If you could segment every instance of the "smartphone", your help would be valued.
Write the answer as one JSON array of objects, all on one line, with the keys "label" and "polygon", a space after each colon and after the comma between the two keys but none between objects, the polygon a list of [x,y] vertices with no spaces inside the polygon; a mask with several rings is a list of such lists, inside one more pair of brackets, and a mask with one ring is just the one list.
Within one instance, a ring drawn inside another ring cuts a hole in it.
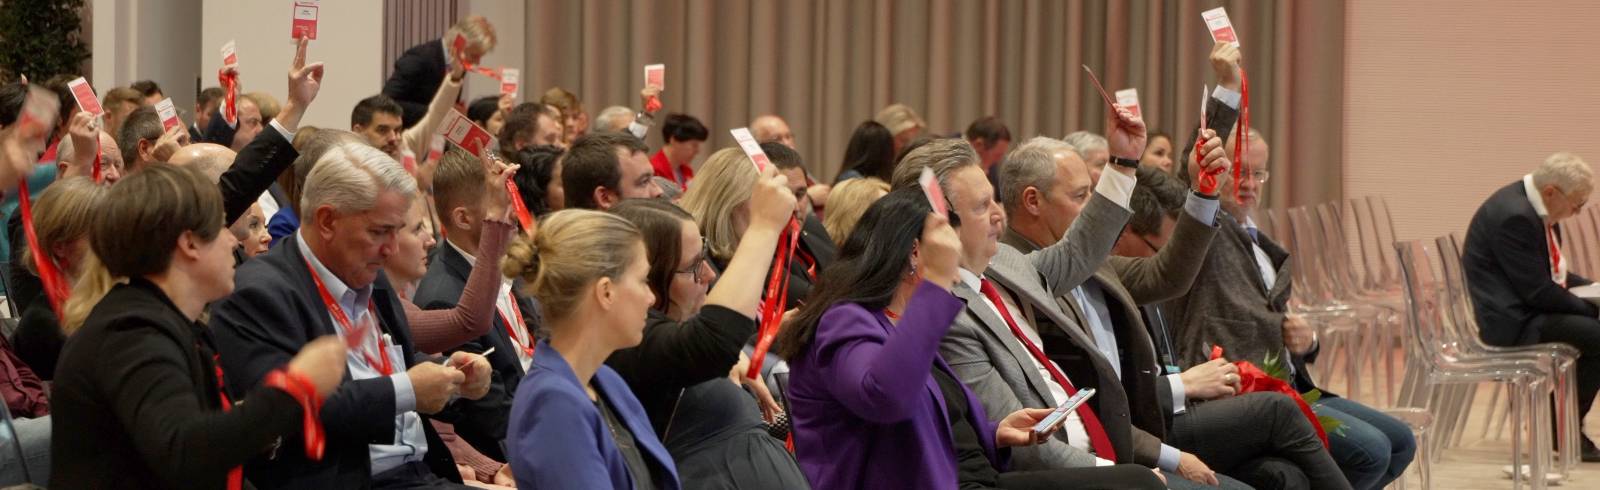
[{"label": "smartphone", "polygon": [[1068,415],[1084,402],[1093,396],[1097,391],[1092,388],[1086,388],[1079,391],[1059,406],[1033,427],[1032,431],[1037,434],[1042,434],[1051,431],[1065,421]]}]

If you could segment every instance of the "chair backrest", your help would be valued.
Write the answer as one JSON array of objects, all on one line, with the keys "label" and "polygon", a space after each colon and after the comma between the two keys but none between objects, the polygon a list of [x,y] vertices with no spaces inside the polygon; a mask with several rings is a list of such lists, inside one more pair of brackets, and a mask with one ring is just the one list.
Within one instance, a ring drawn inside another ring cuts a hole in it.
[{"label": "chair backrest", "polygon": [[1448,304],[1444,297],[1437,253],[1433,246],[1421,241],[1401,241],[1395,243],[1404,284],[1404,296],[1410,320],[1408,324],[1412,334],[1407,337],[1409,341],[1408,350],[1410,361],[1438,367],[1446,357],[1445,350],[1449,335],[1445,330]]},{"label": "chair backrest", "polygon": [[1294,236],[1293,246],[1290,250],[1294,260],[1292,275],[1294,279],[1295,295],[1302,302],[1313,305],[1328,305],[1334,303],[1324,263],[1324,254],[1320,251],[1324,240],[1320,227],[1313,220],[1307,208],[1302,206],[1288,209],[1289,220]]},{"label": "chair backrest", "polygon": [[1461,243],[1455,235],[1445,235],[1435,239],[1445,280],[1445,288],[1451,305],[1447,310],[1449,323],[1447,331],[1458,344],[1465,346],[1478,346],[1480,351],[1485,346],[1480,337],[1470,292],[1461,261]]},{"label": "chair backrest", "polygon": [[1324,244],[1323,248],[1324,262],[1331,292],[1336,298],[1351,298],[1358,291],[1360,282],[1352,265],[1348,241],[1345,234],[1342,204],[1338,200],[1317,205],[1312,211],[1323,231]]}]

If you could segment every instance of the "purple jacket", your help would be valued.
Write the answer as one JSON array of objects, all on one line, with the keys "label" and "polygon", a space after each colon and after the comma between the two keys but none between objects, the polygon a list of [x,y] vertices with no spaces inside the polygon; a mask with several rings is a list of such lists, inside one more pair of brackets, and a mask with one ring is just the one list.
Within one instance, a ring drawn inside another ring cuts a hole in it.
[{"label": "purple jacket", "polygon": [[[821,318],[813,341],[806,351],[792,361],[789,394],[797,461],[814,488],[903,488],[952,489],[958,486],[956,460],[945,402],[931,369],[951,370],[937,354],[940,340],[964,305],[961,299],[926,281],[914,293],[899,324],[893,326],[881,312],[869,311],[855,303],[836,304]],[[992,463],[1003,470],[1002,456],[993,445],[996,425],[989,421],[977,399],[963,386],[969,406],[968,421],[976,430]]]}]

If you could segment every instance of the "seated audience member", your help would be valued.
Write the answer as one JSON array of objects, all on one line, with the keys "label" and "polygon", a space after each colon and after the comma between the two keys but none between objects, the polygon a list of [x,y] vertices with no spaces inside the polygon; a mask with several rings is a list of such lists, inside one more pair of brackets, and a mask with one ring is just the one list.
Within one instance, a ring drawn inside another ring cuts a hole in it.
[{"label": "seated audience member", "polygon": [[[632,222],[642,232],[651,266],[648,280],[656,301],[651,305],[642,342],[636,347],[619,350],[606,361],[632,388],[675,460],[683,483],[688,488],[807,488],[806,481],[781,442],[767,432],[766,424],[781,411],[759,377],[745,378],[746,357],[740,350],[756,332],[756,318],[764,282],[778,241],[796,206],[782,176],[770,170],[752,190],[748,237],[720,279],[710,265],[698,228],[690,214],[664,200],[627,200],[610,210]],[[740,386],[748,386],[756,393],[746,393]],[[728,383],[730,376],[740,384]]]},{"label": "seated audience member", "polygon": [[232,224],[228,228],[238,242],[238,251],[241,261],[264,253],[270,248],[271,238],[266,227],[266,220],[258,204],[252,206],[246,214],[242,216]]},{"label": "seated audience member", "polygon": [[[24,310],[42,295],[43,288],[38,276],[27,267],[19,265],[27,263],[22,256],[27,247],[20,212],[12,211],[6,218],[6,233],[10,246],[7,252],[9,263],[17,266],[9,267],[7,273],[7,299]],[[89,177],[95,153],[91,150],[80,152],[76,148],[84,147],[93,148],[95,144],[95,131],[88,129],[88,123],[94,119],[87,113],[76,114],[70,129],[72,136],[62,141],[58,147],[59,169],[55,180],[65,180],[75,176]],[[101,130],[98,135],[103,179],[109,183],[120,179],[123,166],[120,149],[111,135]],[[35,186],[41,182],[30,178],[30,191],[41,197],[48,190],[48,186]],[[35,178],[48,177],[46,170],[40,169],[35,172]]]},{"label": "seated audience member", "polygon": [[[271,243],[267,219],[259,204],[255,203],[241,216],[228,226],[228,230],[233,234],[238,243],[236,255],[240,263],[247,259],[266,252]],[[218,182],[236,157],[236,153],[225,147],[211,143],[197,143],[182,147],[167,161],[173,165],[194,165],[213,182]]]},{"label": "seated audience member", "polygon": [[[1572,272],[1562,245],[1564,229],[1560,222],[1580,213],[1595,186],[1592,168],[1576,154],[1563,152],[1549,156],[1533,172],[1497,190],[1476,211],[1467,230],[1462,260],[1483,342],[1493,346],[1514,346],[1545,342],[1561,342],[1577,348],[1580,353],[1577,363],[1579,421],[1589,412],[1600,386],[1600,323],[1597,306],[1569,292],[1567,288],[1590,284],[1592,280]],[[1586,435],[1582,439],[1582,461],[1600,461],[1600,451]],[[1255,151],[1255,141],[1248,148]]]},{"label": "seated audience member", "polygon": [[650,160],[655,175],[672,180],[682,189],[687,190],[689,183],[694,177],[694,170],[691,165],[696,156],[700,153],[700,147],[709,138],[709,130],[696,118],[687,114],[668,113],[662,125],[662,136],[664,144]]},{"label": "seated audience member", "polygon": [[888,192],[890,188],[887,182],[869,177],[842,182],[834,187],[830,195],[831,204],[823,220],[824,227],[837,246],[841,248],[868,207]]},{"label": "seated audience member", "polygon": [[857,126],[848,140],[842,166],[845,170],[836,178],[835,185],[848,180],[860,177],[872,177],[886,182],[891,179],[896,160],[897,149],[893,135],[883,125],[873,121],[866,121]]},{"label": "seated audience member", "polygon": [[1175,154],[1173,150],[1173,140],[1169,135],[1153,130],[1149,135],[1146,150],[1141,159],[1141,165],[1154,167],[1170,175],[1175,173],[1173,166],[1175,159]]},{"label": "seated audience member", "polygon": [[570,146],[577,138],[587,134],[590,123],[589,117],[580,101],[576,95],[560,87],[552,87],[542,95],[540,102],[547,106],[555,108],[559,112],[560,122],[563,128],[560,144],[564,146]]},{"label": "seated audience member", "polygon": [[756,117],[747,125],[758,143],[775,142],[791,148],[795,148],[795,137],[787,122],[777,115],[768,114]]},{"label": "seated audience member", "polygon": [[357,103],[351,114],[351,131],[363,136],[374,146],[379,148],[398,161],[421,161],[428,153],[428,146],[446,117],[453,111],[453,104],[461,92],[466,70],[458,63],[452,63],[449,73],[440,85],[422,120],[408,128],[402,129],[402,109],[398,103],[382,94],[369,97]]},{"label": "seated audience member", "polygon": [[508,114],[498,136],[502,155],[509,159],[514,158],[515,153],[531,146],[551,146],[566,147],[567,143],[561,142],[562,130],[561,122],[550,107],[539,103],[525,103],[515,106]]},{"label": "seated audience member", "polygon": [[45,382],[24,362],[19,358],[4,335],[0,335],[0,394],[11,417],[11,433],[10,450],[0,452],[0,485],[12,485],[27,484],[42,485],[48,483],[50,476],[51,419],[49,413],[49,396]]},{"label": "seated audience member", "polygon": [[257,106],[263,121],[269,121],[275,118],[281,110],[282,106],[276,97],[269,93],[257,91],[243,94],[242,97],[250,100]]},{"label": "seated audience member", "polygon": [[984,116],[970,124],[964,134],[965,139],[971,144],[980,157],[980,165],[987,175],[992,187],[998,191],[1001,187],[999,177],[998,165],[1010,149],[1012,140],[1011,134],[1008,127],[997,116]]},{"label": "seated audience member", "polygon": [[[1181,368],[1206,363],[1213,345],[1221,347],[1229,358],[1259,360],[1274,357],[1284,359],[1295,389],[1303,393],[1317,388],[1304,364],[1318,352],[1314,330],[1302,317],[1288,313],[1290,276],[1288,252],[1255,226],[1253,217],[1266,176],[1268,145],[1253,129],[1242,166],[1245,177],[1239,185],[1236,199],[1229,171],[1217,177],[1222,186],[1219,241],[1228,244],[1210,247],[1198,278],[1188,293],[1165,304]],[[1369,407],[1324,391],[1322,397],[1310,405],[1319,416],[1333,417],[1342,423],[1342,430],[1328,436],[1328,450],[1355,489],[1379,489],[1401,476],[1415,454],[1416,444],[1410,429],[1402,422]],[[1187,182],[1199,173],[1191,158],[1179,175]],[[1237,88],[1237,82],[1222,82],[1222,89]],[[1207,126],[1227,130],[1232,124]]]},{"label": "seated audience member", "polygon": [[[358,355],[345,358],[352,377],[325,402],[322,421],[327,430],[327,453],[318,462],[292,452],[253,461],[245,470],[257,488],[415,488],[458,487],[458,473],[447,451],[427,449],[445,447],[422,414],[439,414],[458,393],[464,400],[478,400],[488,392],[491,369],[484,357],[460,351],[443,362],[415,349],[408,320],[394,284],[383,273],[383,259],[393,248],[417,192],[414,178],[390,157],[364,143],[343,142],[325,152],[307,176],[302,198],[303,225],[293,240],[245,263],[237,269],[235,292],[211,307],[211,319],[231,388],[247,390],[262,383],[270,368],[310,339],[331,333],[356,339]],[[290,448],[305,442],[291,435],[282,442]]]},{"label": "seated audience member", "polygon": [[[90,233],[93,221],[109,207],[118,207],[132,204],[107,205],[105,188],[86,178],[70,178],[56,182],[38,197],[33,206],[34,229],[39,250],[31,250],[25,243],[19,244],[22,251],[17,268],[25,268],[33,277],[38,278],[37,260],[42,259],[60,271],[69,286],[81,280],[96,281],[84,275],[94,273],[97,262],[90,257]],[[53,380],[59,356],[67,339],[60,325],[58,311],[48,296],[41,291],[30,303],[22,305],[21,316],[12,340],[17,355],[45,381]]]},{"label": "seated audience member", "polygon": [[151,164],[167,162],[178,149],[188,144],[187,132],[177,126],[169,130],[164,130],[159,116],[153,107],[144,106],[129,114],[123,125],[118,145],[123,151],[122,160],[126,163],[128,172],[135,172]]},{"label": "seated audience member", "polygon": [[[1087,328],[1094,345],[1117,373],[1128,396],[1133,425],[1163,441],[1162,451],[1178,456],[1177,472],[1183,474],[1189,458],[1258,488],[1350,488],[1320,442],[1313,427],[1290,398],[1281,394],[1257,393],[1233,396],[1240,380],[1236,367],[1219,358],[1181,372],[1165,369],[1157,359],[1154,340],[1140,316],[1139,304],[1160,302],[1185,293],[1194,280],[1216,231],[1217,196],[1205,196],[1195,190],[1182,205],[1186,210],[1166,251],[1150,259],[1108,258],[1086,282],[1057,294],[1057,303],[1080,325]],[[1025,254],[1062,240],[1092,195],[1088,167],[1069,144],[1041,136],[1027,141],[1001,163],[1002,197],[1009,223],[1001,241]],[[1290,461],[1289,467],[1272,473],[1294,472],[1298,477],[1280,483],[1253,476],[1254,469],[1265,464],[1276,466],[1280,460]],[[1210,132],[1207,143],[1206,166],[1226,167],[1220,138]],[[1189,407],[1186,400],[1209,401]]]},{"label": "seated audience member", "polygon": [[647,149],[639,139],[617,133],[596,133],[577,139],[561,160],[561,180],[564,191],[564,209],[592,209],[605,210],[628,198],[658,198],[662,193],[652,181],[653,173],[646,153]]},{"label": "seated audience member", "polygon": [[193,112],[193,120],[188,128],[189,135],[192,142],[204,142],[204,129],[209,126],[210,120],[225,97],[225,92],[219,87],[208,87],[198,92]]},{"label": "seated audience member", "polygon": [[837,255],[837,247],[818,216],[812,210],[804,163],[796,149],[774,142],[760,144],[771,162],[787,179],[787,185],[796,198],[799,206],[795,216],[801,226],[799,245],[794,248],[794,257],[791,263],[789,286],[790,290],[791,306],[796,306],[809,293],[810,285],[815,283],[818,274],[833,262],[833,258]]},{"label": "seated audience member", "polygon": [[[446,238],[417,284],[413,302],[427,310],[453,309],[458,306],[472,272],[478,268],[478,262],[499,263],[505,250],[482,250],[480,240],[492,219],[504,220],[509,203],[503,181],[512,175],[501,171],[489,173],[483,161],[460,148],[451,148],[441,159],[434,181],[435,201],[440,210]],[[488,315],[492,327],[482,334],[464,343],[442,348],[446,352],[463,351],[481,353],[491,348],[495,351],[487,355],[493,374],[488,395],[478,400],[459,404],[439,417],[454,424],[456,432],[480,452],[497,460],[506,460],[502,448],[510,406],[518,384],[534,358],[535,332],[540,324],[537,307],[517,292],[511,279],[501,279],[487,292],[495,301],[494,314]]]},{"label": "seated audience member", "polygon": [[513,179],[516,183],[525,205],[533,215],[537,217],[563,209],[565,204],[564,189],[562,183],[562,172],[564,152],[561,147],[542,145],[523,149],[516,154],[516,162],[520,165]]},{"label": "seated audience member", "polygon": [[514,97],[509,95],[485,96],[477,98],[468,106],[466,114],[468,118],[491,134],[496,135],[500,134],[504,124],[506,116],[513,106]]},{"label": "seated audience member", "polygon": [[1064,136],[1061,140],[1072,146],[1077,153],[1087,164],[1092,182],[1097,183],[1106,165],[1109,161],[1110,154],[1107,139],[1103,136],[1086,131],[1077,131]]},{"label": "seated audience member", "polygon": [[871,206],[845,244],[838,264],[827,271],[811,298],[779,333],[775,351],[791,363],[789,391],[796,458],[812,484],[819,488],[1102,488],[1163,488],[1155,474],[1137,466],[1008,473],[1009,446],[1030,446],[1051,434],[1034,434],[1031,429],[1051,409],[1019,409],[992,418],[939,353],[939,343],[963,309],[962,300],[951,293],[965,248],[945,217],[935,215],[920,189],[895,190]]},{"label": "seated audience member", "polygon": [[235,99],[236,109],[236,121],[230,124],[222,114],[225,109],[224,105],[219,105],[217,114],[212,115],[209,126],[205,128],[204,135],[207,142],[215,143],[230,147],[236,151],[240,151],[262,131],[265,123],[272,120],[263,117],[261,107],[250,97],[240,96]]},{"label": "seated audience member", "polygon": [[[494,50],[497,40],[494,28],[487,19],[479,15],[472,15],[462,18],[447,30],[441,38],[427,41],[407,49],[394,63],[393,69],[382,90],[382,94],[391,98],[403,108],[403,126],[409,128],[419,123],[429,111],[429,107],[436,98],[441,86],[452,71],[450,67],[465,64],[477,65],[483,57]],[[466,42],[459,49],[453,44],[458,35]],[[456,100],[452,96],[446,104],[455,104]]]},{"label": "seated audience member", "polygon": [[319,417],[314,408],[342,382],[346,350],[340,338],[321,335],[261,369],[269,381],[258,387],[225,391],[212,334],[199,319],[207,303],[228,295],[231,289],[233,237],[223,232],[223,199],[215,186],[193,167],[158,165],[130,175],[108,190],[106,201],[121,203],[102,210],[93,221],[89,244],[109,275],[127,280],[100,294],[76,294],[66,307],[68,331],[75,331],[62,354],[53,391],[52,488],[240,488],[243,463],[277,449],[280,456],[304,453],[306,446],[293,437],[306,433],[305,417]]},{"label": "seated audience member", "polygon": [[144,95],[137,90],[126,87],[116,87],[106,91],[102,98],[101,105],[104,112],[104,130],[115,136],[120,134],[122,123],[131,112],[144,105],[143,101]]},{"label": "seated audience member", "polygon": [[893,148],[895,153],[900,153],[907,144],[921,136],[927,126],[915,110],[904,104],[897,103],[885,107],[876,114],[873,120],[886,128],[893,137]]},{"label": "seated audience member", "polygon": [[634,110],[626,106],[618,105],[604,108],[595,116],[592,128],[598,132],[629,132],[630,126],[634,125],[637,117]]},{"label": "seated audience member", "polygon": [[345,142],[356,143],[367,143],[365,139],[359,135],[346,131],[306,127],[295,133],[293,147],[297,152],[288,172],[281,172],[276,183],[282,191],[286,205],[282,207],[268,219],[268,232],[274,246],[284,238],[292,236],[300,227],[300,207],[302,192],[306,178],[321,156],[331,148]]},{"label": "seated audience member", "polygon": [[148,106],[152,106],[164,99],[166,97],[157,83],[153,80],[141,80],[131,84],[129,88],[139,92],[143,98],[142,105]]},{"label": "seated audience member", "polygon": [[[702,175],[681,199],[681,207],[694,217],[706,245],[705,256],[715,270],[727,270],[741,245],[743,236],[751,230],[752,194],[762,180],[747,156],[737,146],[714,152],[702,166]],[[791,288],[784,309],[791,309],[804,298],[811,284],[805,276],[808,268],[797,253],[790,267]],[[795,285],[796,267],[804,283]],[[789,220],[785,220],[783,233],[788,233],[786,226]],[[764,282],[758,287],[766,288]]]},{"label": "seated audience member", "polygon": [[[518,488],[656,488],[674,490],[680,487],[675,463],[656,435],[646,411],[621,377],[603,362],[616,351],[640,345],[649,310],[656,300],[649,284],[650,267],[640,231],[622,217],[590,210],[570,209],[553,213],[542,221],[532,244],[519,240],[512,245],[503,269],[526,284],[525,290],[541,304],[549,336],[538,343],[532,365],[517,390],[506,442]],[[605,135],[593,134],[580,139],[575,148],[583,145],[582,141]],[[673,369],[677,366],[654,366],[659,369]]]}]

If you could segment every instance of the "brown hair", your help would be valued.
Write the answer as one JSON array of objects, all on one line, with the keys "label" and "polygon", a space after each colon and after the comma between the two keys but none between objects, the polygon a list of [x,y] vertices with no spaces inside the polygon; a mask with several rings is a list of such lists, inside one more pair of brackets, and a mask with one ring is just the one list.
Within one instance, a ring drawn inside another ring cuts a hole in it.
[{"label": "brown hair", "polygon": [[106,92],[103,98],[102,105],[108,110],[121,103],[130,102],[134,103],[138,105],[142,105],[143,95],[137,90],[126,87],[116,87]]},{"label": "brown hair", "polygon": [[525,290],[538,300],[547,318],[562,319],[571,315],[588,286],[603,277],[617,279],[636,257],[635,244],[641,244],[642,237],[637,227],[619,216],[593,210],[569,209],[550,214],[544,219],[532,243],[520,237],[509,246],[501,271],[507,276],[521,278],[527,283]]},{"label": "brown hair", "polygon": [[670,288],[683,254],[681,236],[684,226],[696,226],[692,216],[681,208],[667,201],[655,199],[628,199],[611,208],[610,212],[626,219],[634,224],[642,233],[650,268],[647,280],[656,297],[656,302],[651,308],[665,313],[670,304]]},{"label": "brown hair", "polygon": [[435,203],[442,215],[449,215],[455,207],[476,208],[483,200],[487,175],[482,161],[465,150],[451,144],[451,148],[444,152],[434,173],[433,184]]}]

